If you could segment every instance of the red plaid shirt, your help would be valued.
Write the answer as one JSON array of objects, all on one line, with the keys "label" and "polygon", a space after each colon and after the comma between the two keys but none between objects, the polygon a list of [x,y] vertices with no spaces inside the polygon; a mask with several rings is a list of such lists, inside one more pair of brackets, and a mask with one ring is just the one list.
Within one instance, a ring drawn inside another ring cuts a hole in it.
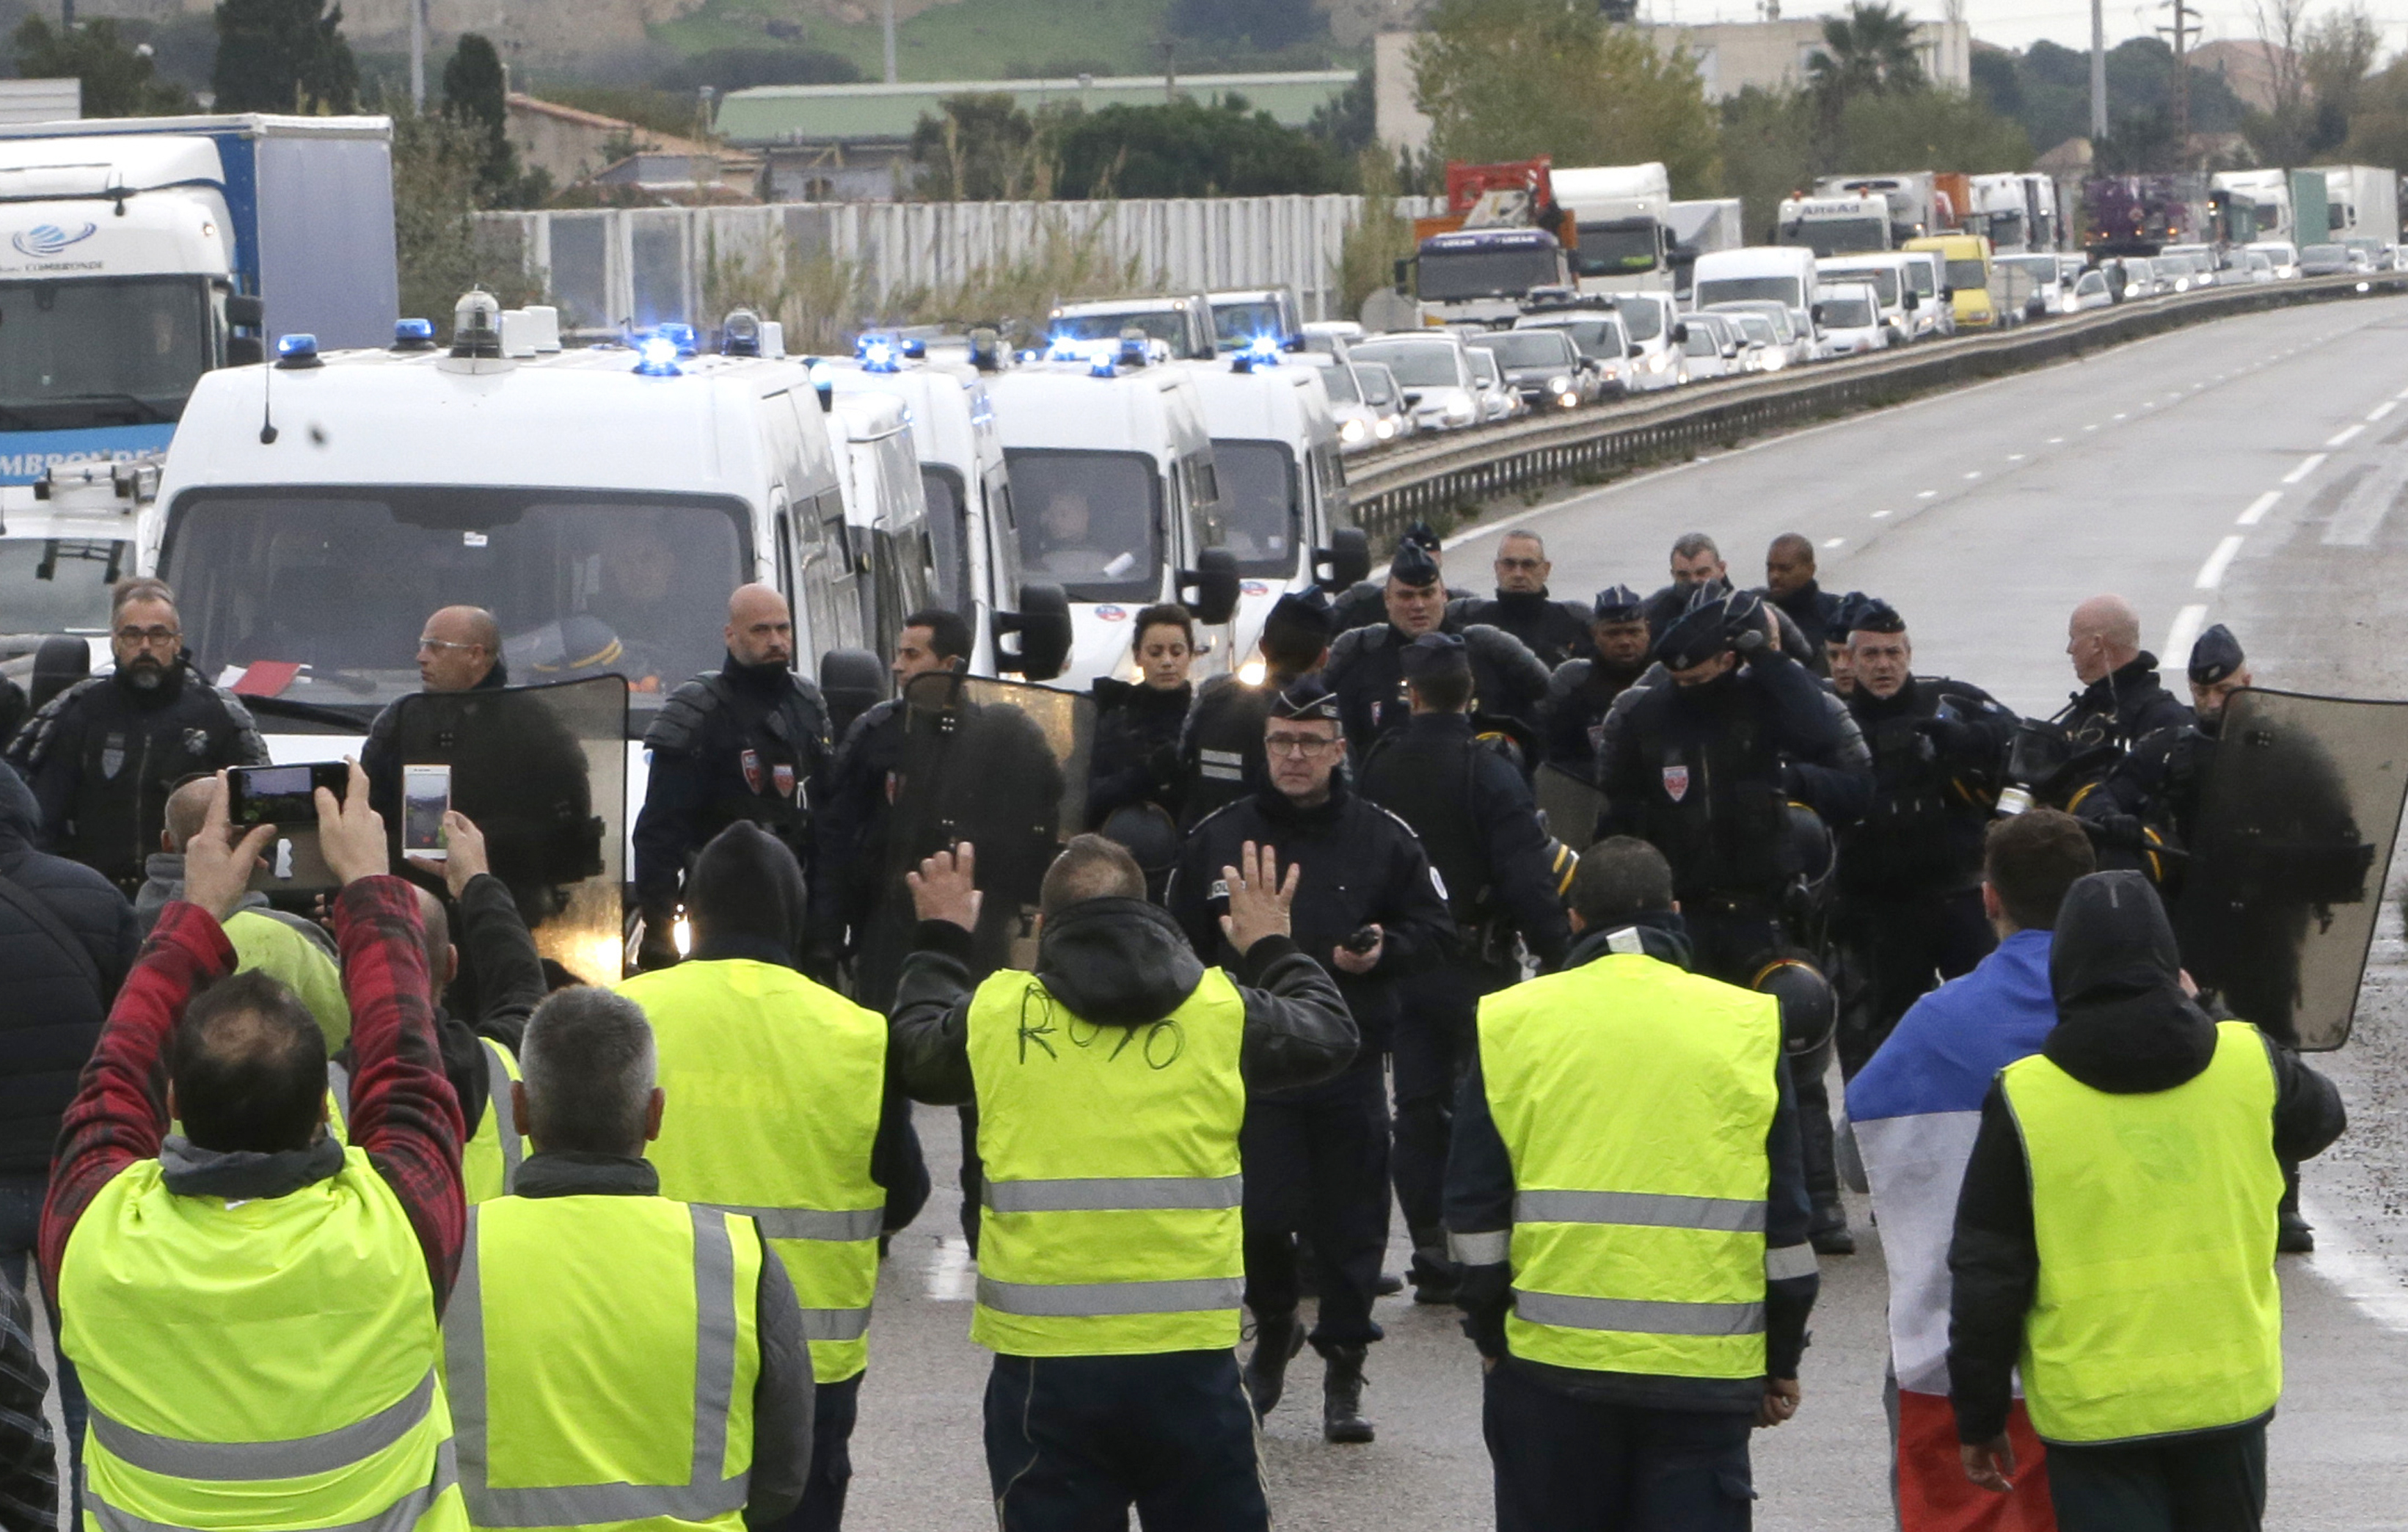
[{"label": "red plaid shirt", "polygon": [[[465,1208],[460,1162],[466,1126],[437,1047],[419,915],[412,887],[400,878],[378,875],[346,885],[333,903],[355,1055],[348,1141],[364,1150],[400,1200],[423,1249],[438,1308],[449,1295],[464,1238]],[[177,1021],[196,987],[233,972],[236,957],[220,923],[198,906],[178,900],[165,908],[120,994],[63,1122],[38,1237],[42,1274],[54,1304],[61,1260],[77,1222],[101,1190],[128,1165],[158,1156],[167,1126],[165,1051]]]}]

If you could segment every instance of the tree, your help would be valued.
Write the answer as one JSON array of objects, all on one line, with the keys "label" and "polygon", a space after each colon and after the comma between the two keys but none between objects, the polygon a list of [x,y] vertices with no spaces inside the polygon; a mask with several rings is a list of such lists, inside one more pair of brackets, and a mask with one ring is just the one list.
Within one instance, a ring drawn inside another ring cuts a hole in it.
[{"label": "tree", "polygon": [[1594,0],[1439,0],[1410,55],[1417,104],[1432,121],[1431,150],[1438,159],[1490,162],[1548,155],[1563,166],[1664,162],[1677,197],[1703,195],[1720,184],[1715,125],[1694,60],[1682,50],[1660,54],[1641,32],[1605,22]]},{"label": "tree", "polygon": [[1914,93],[1864,95],[1849,102],[1842,114],[1835,171],[1902,166],[1988,172],[2019,171],[2029,166],[2034,150],[2020,125],[1994,112],[1961,91],[1927,88]]},{"label": "tree", "polygon": [[933,201],[1007,200],[1044,196],[1053,179],[1035,121],[1008,93],[972,93],[939,98],[939,115],[924,114],[915,125],[910,143],[910,157],[921,166],[915,190],[919,196]]},{"label": "tree", "polygon": [[2307,0],[2252,0],[2252,18],[2269,66],[2270,109],[2249,113],[2242,128],[2260,164],[2287,167],[2303,163],[2314,128],[2306,78],[2300,66],[2300,51],[2305,33],[2303,16]]},{"label": "tree", "polygon": [[77,78],[81,83],[82,115],[91,118],[173,115],[196,111],[193,96],[179,85],[155,78],[153,57],[123,39],[114,20],[95,19],[62,33],[40,17],[28,15],[12,36],[16,72],[22,78]]},{"label": "tree", "polygon": [[1921,64],[1915,37],[1915,23],[1903,9],[1894,9],[1884,0],[1852,0],[1846,15],[1824,19],[1824,45],[1808,59],[1810,83],[1834,113],[1856,97],[1892,93],[1910,93],[1925,89],[1930,83]]},{"label": "tree", "polygon": [[1720,144],[1724,193],[1743,200],[1742,226],[1755,243],[1771,243],[1779,201],[1810,186],[1816,171],[1814,107],[1811,97],[1799,91],[1770,91],[1750,86],[1725,101],[1722,107],[1723,122]]},{"label": "tree", "polygon": [[[447,333],[456,300],[471,287],[483,286],[510,308],[539,300],[540,284],[528,277],[516,254],[494,243],[494,232],[481,229],[474,216],[486,145],[479,125],[445,112],[414,113],[405,98],[394,111],[393,168],[395,237],[401,314],[434,320],[439,333]],[[590,323],[602,316],[579,316]]]},{"label": "tree", "polygon": [[1272,51],[1326,35],[1326,16],[1321,9],[1304,0],[1172,0],[1168,18],[1168,30],[1174,35],[1224,48]]},{"label": "tree", "polygon": [[1346,171],[1322,144],[1300,131],[1283,126],[1267,112],[1250,112],[1242,99],[1231,94],[1213,107],[1184,98],[1160,106],[1114,106],[1068,119],[1059,139],[1060,195],[1068,198],[1234,196],[1314,193],[1339,191],[1346,184]]},{"label": "tree", "polygon": [[2351,119],[2357,114],[2382,42],[2381,30],[2360,3],[2328,14],[2307,27],[2300,68],[2311,113],[2305,156],[2316,160],[2338,149],[2349,136]]},{"label": "tree", "polygon": [[1315,108],[1304,131],[1346,161],[1352,162],[1372,146],[1376,138],[1376,97],[1373,72],[1366,67],[1337,99]]},{"label": "tree", "polygon": [[445,114],[477,131],[483,147],[478,179],[479,206],[493,207],[509,200],[520,180],[514,152],[507,136],[508,115],[506,78],[495,48],[487,37],[473,33],[462,35],[440,77]]},{"label": "tree", "polygon": [[324,0],[221,0],[215,9],[219,44],[212,82],[219,112],[350,113],[355,109],[359,80],[357,64],[340,32],[341,7],[324,10]]},{"label": "tree", "polygon": [[863,79],[862,71],[842,54],[796,46],[736,47],[707,50],[671,65],[652,78],[657,88],[690,95],[706,84],[722,93],[767,85],[852,83]]}]

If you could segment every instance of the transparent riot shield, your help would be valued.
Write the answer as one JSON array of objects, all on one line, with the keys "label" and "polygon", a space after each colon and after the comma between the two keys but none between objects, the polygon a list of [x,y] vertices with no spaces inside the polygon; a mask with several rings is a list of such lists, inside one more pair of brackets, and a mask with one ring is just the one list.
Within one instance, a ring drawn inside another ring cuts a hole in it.
[{"label": "transparent riot shield", "polygon": [[[585,983],[612,983],[623,974],[627,682],[609,675],[548,685],[414,694],[397,703],[392,746],[396,777],[407,777],[410,766],[442,766],[450,767],[450,804],[483,832],[492,871],[509,888],[540,952]],[[398,862],[405,819],[427,806],[402,804],[398,781],[375,784],[390,834]]]},{"label": "transparent riot shield", "polygon": [[2245,689],[2229,699],[2205,781],[2174,923],[2186,968],[2236,1015],[2304,1050],[2333,1050],[2346,1041],[2408,790],[2408,703],[2360,701]]},{"label": "transparent riot shield", "polygon": [[1532,781],[1537,803],[1546,819],[1548,833],[1578,852],[1594,844],[1596,825],[1603,804],[1603,795],[1592,782],[1552,763],[1541,766]]},{"label": "transparent riot shield", "polygon": [[863,945],[859,989],[865,1005],[889,995],[913,924],[911,904],[902,878],[927,855],[962,841],[975,846],[977,885],[983,895],[974,962],[979,972],[1034,963],[1034,919],[1041,878],[1064,841],[1082,828],[1095,724],[1094,703],[1085,694],[989,679],[945,674],[918,677],[905,689],[905,742],[894,780],[883,896]]}]

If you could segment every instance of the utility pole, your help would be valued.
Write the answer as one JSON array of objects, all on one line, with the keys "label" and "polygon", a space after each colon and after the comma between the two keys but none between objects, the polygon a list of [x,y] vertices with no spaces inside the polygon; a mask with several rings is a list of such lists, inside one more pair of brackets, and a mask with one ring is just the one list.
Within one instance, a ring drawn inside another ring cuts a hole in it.
[{"label": "utility pole", "polygon": [[884,81],[890,84],[897,83],[899,78],[897,63],[896,0],[885,0],[883,10],[883,53]]},{"label": "utility pole", "polygon": [[1178,90],[1175,58],[1176,39],[1166,39],[1159,44],[1165,59],[1166,83],[1166,102],[1177,101]]},{"label": "utility pole", "polygon": [[75,12],[75,0],[61,0],[61,30],[63,34],[71,33],[76,26]]},{"label": "utility pole", "polygon": [[410,87],[413,109],[422,115],[425,108],[425,69],[426,28],[425,0],[409,0],[410,24]]},{"label": "utility pole", "polygon": [[2091,136],[2094,148],[2108,136],[2108,128],[2103,9],[2103,0],[2091,0],[2092,38],[2090,74]]},{"label": "utility pole", "polygon": [[2171,7],[2174,19],[2172,28],[2159,27],[2157,31],[2172,34],[2174,65],[2172,100],[2173,104],[2177,168],[2188,168],[2190,136],[2189,117],[2190,96],[2186,58],[2187,41],[2200,29],[2187,23],[2201,13],[2184,0],[2160,0],[2160,7]]}]

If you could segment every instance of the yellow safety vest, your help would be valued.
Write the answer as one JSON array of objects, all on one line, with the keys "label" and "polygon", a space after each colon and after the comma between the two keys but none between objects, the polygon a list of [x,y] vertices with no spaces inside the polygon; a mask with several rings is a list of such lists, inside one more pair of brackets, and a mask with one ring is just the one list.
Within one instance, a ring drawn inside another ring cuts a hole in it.
[{"label": "yellow safety vest", "polygon": [[61,1348],[78,1365],[92,1409],[84,1453],[86,1532],[247,1532],[280,1528],[358,1528],[365,1532],[464,1532],[468,1524],[455,1481],[451,1418],[437,1373],[438,1337],[425,1256],[399,1199],[356,1147],[335,1176],[277,1197],[241,1200],[169,1193],[159,1160],[132,1164],[103,1188],[72,1232],[60,1268]]},{"label": "yellow safety vest", "polygon": [[1509,1246],[1487,1258],[1511,1258],[1514,1305],[1506,1324],[1510,1351],[1527,1361],[1598,1371],[1722,1379],[1759,1378],[1766,1369],[1764,1301],[1767,1278],[1812,1271],[1811,1249],[1767,1251],[1768,1137],[1778,1103],[1779,1015],[1774,998],[1694,975],[1643,954],[1612,953],[1482,999],[1478,1039],[1487,1101],[1511,1161],[1516,1196]]},{"label": "yellow safety vest", "polygon": [[1244,1004],[1235,984],[1216,967],[1168,1018],[1134,1028],[1090,1024],[1072,1014],[1029,972],[999,971],[979,987],[968,1015],[968,1045],[979,1110],[978,1144],[985,1171],[973,1339],[1007,1355],[1045,1356],[1154,1353],[1235,1346],[1243,1282],[1242,1188],[1238,1140],[1246,1103],[1240,1067]]},{"label": "yellow safety vest", "polygon": [[745,959],[690,961],[623,981],[616,988],[642,1007],[655,1034],[659,1082],[668,1097],[662,1132],[648,1154],[660,1174],[662,1196],[752,1216],[793,1280],[818,1382],[837,1382],[863,1373],[886,1195],[870,1177],[870,1160],[885,1091],[886,1020],[783,966]]},{"label": "yellow safety vest", "polygon": [[504,1197],[470,1210],[459,1276],[443,1321],[444,1382],[456,1417],[459,1472],[470,1525],[480,1528],[620,1527],[652,1532],[707,1527],[739,1532],[749,1491],[759,1355],[756,1322],[763,1250],[757,1229],[743,1217],[651,1196],[575,1196],[545,1198]]},{"label": "yellow safety vest", "polygon": [[[466,1200],[473,1206],[504,1196],[513,1189],[516,1173],[524,1154],[525,1138],[516,1120],[509,1084],[523,1077],[511,1052],[490,1038],[478,1038],[488,1079],[488,1102],[477,1128],[463,1148],[462,1170]],[[328,1062],[328,1131],[338,1141],[347,1142],[351,1081],[350,1072],[340,1062]]]},{"label": "yellow safety vest", "polygon": [[2245,1022],[2223,1022],[2210,1067],[2188,1081],[2160,1093],[2109,1094],[2083,1084],[2041,1054],[2008,1065],[2000,1079],[2028,1165],[2040,1271],[2033,1305],[2026,1320],[2021,1377],[2034,1428],[2043,1439],[2078,1444],[2118,1441],[2244,1424],[2270,1412],[2281,1394],[2281,1303],[2274,1266],[2276,1210],[2284,1187],[2271,1132],[2276,1081],[2262,1036]]}]

